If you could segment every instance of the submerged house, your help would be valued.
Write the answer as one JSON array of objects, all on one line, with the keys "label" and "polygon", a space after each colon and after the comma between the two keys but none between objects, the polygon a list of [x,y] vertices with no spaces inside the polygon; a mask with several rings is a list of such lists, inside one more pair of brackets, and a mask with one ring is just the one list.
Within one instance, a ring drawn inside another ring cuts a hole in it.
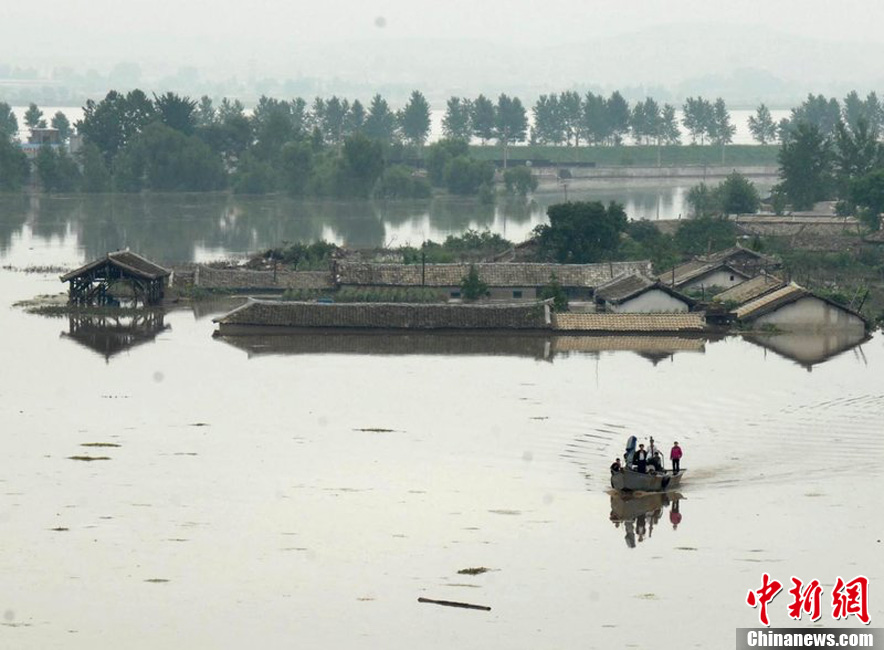
[{"label": "submerged house", "polygon": [[651,279],[643,275],[632,273],[618,277],[596,288],[595,299],[598,306],[608,312],[621,313],[684,313],[690,311],[696,303],[690,298],[656,280]]},{"label": "submerged house", "polygon": [[733,311],[738,322],[759,329],[767,327],[787,331],[820,331],[843,330],[865,333],[869,324],[857,311],[818,295],[794,283],[790,283],[744,303]]},{"label": "submerged house", "polygon": [[651,265],[649,260],[592,264],[514,263],[440,264],[402,264],[338,263],[335,273],[336,284],[341,287],[379,288],[426,287],[437,289],[442,298],[461,299],[461,283],[470,271],[471,266],[475,266],[481,281],[488,286],[488,297],[494,300],[536,300],[542,290],[554,277],[571,299],[591,299],[594,288],[620,275],[632,273],[650,273]]},{"label": "submerged house", "polygon": [[738,245],[733,247],[702,256],[698,256],[689,261],[660,273],[657,277],[663,284],[683,292],[701,293],[705,296],[712,295],[739,284],[763,272],[771,272],[781,266],[780,260]]},{"label": "submerged house", "polygon": [[701,260],[692,260],[660,274],[657,279],[663,284],[671,288],[682,292],[699,293],[706,297],[713,295],[743,282],[752,276],[724,262],[709,262]]},{"label": "submerged house", "polygon": [[103,305],[115,302],[111,287],[118,284],[127,285],[135,304],[152,305],[157,304],[163,299],[167,280],[172,272],[128,250],[123,250],[110,253],[62,276],[60,281],[69,283],[69,302],[76,304],[92,304]]},{"label": "submerged house", "polygon": [[780,289],[786,285],[784,281],[776,277],[765,272],[763,272],[752,278],[734,286],[716,295],[714,299],[715,301],[724,305],[742,305],[774,291]]}]

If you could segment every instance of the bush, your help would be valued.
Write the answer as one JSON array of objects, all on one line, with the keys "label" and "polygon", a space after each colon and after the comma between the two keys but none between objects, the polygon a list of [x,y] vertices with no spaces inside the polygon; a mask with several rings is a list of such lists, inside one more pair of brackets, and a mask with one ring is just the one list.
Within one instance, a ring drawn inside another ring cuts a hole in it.
[{"label": "bush", "polygon": [[393,199],[418,199],[429,198],[431,194],[431,188],[427,179],[414,174],[412,169],[403,165],[394,165],[385,169],[374,190],[374,196],[378,198]]},{"label": "bush", "polygon": [[469,271],[466,277],[463,278],[460,285],[463,297],[467,300],[473,301],[485,296],[488,292],[488,285],[480,280],[477,268],[471,264]]},{"label": "bush", "polygon": [[511,194],[517,194],[523,197],[527,196],[527,194],[536,190],[538,185],[538,180],[531,172],[530,167],[522,166],[508,168],[504,173],[504,181],[507,192]]}]

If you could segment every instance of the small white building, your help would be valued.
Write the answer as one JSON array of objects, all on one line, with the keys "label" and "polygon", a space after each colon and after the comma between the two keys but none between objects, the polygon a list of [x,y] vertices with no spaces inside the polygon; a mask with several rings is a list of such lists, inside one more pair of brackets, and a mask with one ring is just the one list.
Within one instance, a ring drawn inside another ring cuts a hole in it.
[{"label": "small white building", "polygon": [[595,292],[596,303],[606,311],[614,313],[688,313],[695,304],[693,300],[673,289],[639,274],[629,274],[620,276],[598,287]]}]

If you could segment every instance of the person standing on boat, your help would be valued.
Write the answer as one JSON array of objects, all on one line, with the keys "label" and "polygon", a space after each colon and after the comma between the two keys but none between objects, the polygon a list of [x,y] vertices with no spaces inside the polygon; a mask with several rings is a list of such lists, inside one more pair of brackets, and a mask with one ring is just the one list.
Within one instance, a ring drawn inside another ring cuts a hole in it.
[{"label": "person standing on boat", "polygon": [[638,449],[635,453],[635,460],[637,467],[637,471],[641,473],[646,473],[647,469],[647,452],[644,448],[644,444],[640,444]]},{"label": "person standing on boat", "polygon": [[672,468],[673,474],[677,474],[680,470],[680,461],[683,455],[683,452],[677,441],[675,441],[670,453],[670,459],[672,464]]}]

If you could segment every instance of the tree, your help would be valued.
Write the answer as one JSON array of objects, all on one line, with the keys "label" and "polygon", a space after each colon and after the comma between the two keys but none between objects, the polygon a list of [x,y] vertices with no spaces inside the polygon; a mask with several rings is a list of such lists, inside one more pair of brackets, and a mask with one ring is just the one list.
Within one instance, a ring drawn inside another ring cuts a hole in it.
[{"label": "tree", "polygon": [[489,186],[493,179],[494,172],[489,163],[475,160],[465,155],[453,157],[447,164],[445,170],[445,181],[447,189],[453,194],[465,196],[465,195],[477,195],[484,186]]},{"label": "tree", "polygon": [[700,255],[711,251],[733,246],[737,235],[736,228],[733,222],[721,217],[702,216],[697,218],[681,220],[675,234],[675,243],[679,250],[690,255]]},{"label": "tree", "polygon": [[280,174],[282,187],[292,196],[301,196],[305,193],[313,168],[313,148],[307,141],[286,143],[283,148],[281,154]]},{"label": "tree", "polygon": [[715,102],[712,108],[712,114],[709,126],[708,133],[712,141],[721,146],[723,165],[725,158],[725,146],[733,141],[733,137],[736,131],[736,127],[730,123],[730,117],[723,99],[719,97]]},{"label": "tree", "polygon": [[779,186],[795,210],[804,210],[812,208],[815,202],[829,198],[833,183],[831,144],[817,126],[804,122],[800,122],[793,127],[782,142],[778,156],[780,181]]},{"label": "tree", "polygon": [[659,145],[660,139],[660,133],[662,129],[662,123],[659,105],[652,98],[648,97],[644,102],[638,102],[634,107],[630,119],[630,126],[635,140],[637,144],[647,144],[652,140],[656,140]]},{"label": "tree", "polygon": [[760,198],[757,190],[752,182],[738,172],[734,171],[716,188],[717,201],[721,210],[724,214],[747,214],[757,212],[760,204]]},{"label": "tree", "polygon": [[0,138],[0,191],[17,191],[21,189],[29,176],[29,164],[27,158],[20,147],[5,138]]},{"label": "tree", "polygon": [[504,148],[504,169],[507,165],[508,151],[509,144],[524,141],[526,136],[528,124],[526,112],[520,100],[516,97],[510,98],[505,94],[501,94],[498,99],[498,103],[496,108],[495,135],[499,142]]},{"label": "tree", "polygon": [[399,122],[404,138],[417,147],[421,147],[428,137],[430,129],[430,110],[428,102],[421,92],[413,90],[407,104],[399,114]]},{"label": "tree", "polygon": [[884,209],[884,169],[880,168],[861,177],[851,180],[849,194],[851,201],[857,205],[865,208],[864,212],[859,215],[867,227],[874,231],[880,230],[880,216]]},{"label": "tree", "polygon": [[447,101],[445,114],[442,121],[442,129],[445,137],[451,139],[469,142],[472,136],[472,126],[470,117],[471,109],[471,104],[469,100],[465,98],[451,97]]},{"label": "tree", "polygon": [[495,135],[495,129],[496,117],[494,104],[487,98],[481,94],[471,104],[471,119],[474,136],[480,138],[483,145]]},{"label": "tree", "polygon": [[467,300],[473,301],[483,297],[488,293],[488,285],[481,280],[477,269],[475,265],[471,264],[467,275],[462,280],[460,285],[463,297]]},{"label": "tree", "polygon": [[558,99],[559,111],[566,143],[570,146],[572,138],[575,147],[579,146],[581,133],[582,133],[583,111],[582,103],[580,95],[574,91],[565,91],[560,94]]},{"label": "tree", "polygon": [[611,135],[614,144],[620,146],[623,137],[629,130],[630,109],[627,102],[618,91],[614,91],[606,103],[607,112]]},{"label": "tree", "polygon": [[686,201],[688,205],[692,208],[694,218],[710,216],[716,213],[718,209],[717,200],[715,194],[706,184],[701,182],[700,184],[691,187],[687,194]]},{"label": "tree", "polygon": [[158,97],[154,93],[154,105],[163,124],[186,135],[192,135],[195,129],[197,121],[197,102],[187,97],[182,97],[172,92],[168,92]]},{"label": "tree", "polygon": [[445,138],[430,145],[427,151],[425,162],[430,183],[434,186],[441,187],[446,184],[446,172],[449,162],[454,158],[461,156],[465,158],[469,158],[469,146],[466,141],[449,138]]},{"label": "tree", "polygon": [[71,125],[68,119],[64,113],[58,110],[53,116],[51,120],[51,127],[57,130],[60,138],[62,142],[66,141],[71,135]]},{"label": "tree", "polygon": [[49,146],[42,146],[38,151],[35,162],[35,169],[45,192],[73,192],[78,188],[80,181],[80,171],[75,161],[62,149],[57,150]]},{"label": "tree", "polygon": [[390,109],[386,101],[382,98],[380,94],[376,94],[372,99],[365,122],[364,127],[362,131],[366,137],[375,139],[387,143],[391,142],[394,138],[396,122],[395,116]]},{"label": "tree", "polygon": [[541,289],[540,296],[540,300],[547,300],[552,299],[554,311],[561,313],[569,310],[569,303],[567,294],[561,285],[555,273],[552,273],[549,282]]},{"label": "tree", "polygon": [[694,144],[699,139],[701,144],[705,144],[705,138],[709,131],[712,123],[713,115],[713,106],[709,101],[701,97],[694,98],[688,96],[683,107],[683,118],[682,123],[688,131]]},{"label": "tree", "polygon": [[19,126],[15,113],[11,109],[10,105],[4,102],[0,102],[0,141],[8,141],[17,138]]},{"label": "tree", "polygon": [[30,103],[28,108],[24,115],[24,119],[26,126],[32,129],[40,126],[41,121],[43,121],[43,125],[45,128],[45,121],[42,120],[43,117],[43,113],[35,103]]},{"label": "tree", "polygon": [[622,206],[612,201],[606,208],[601,202],[569,202],[550,206],[547,212],[550,223],[536,226],[533,236],[542,257],[550,258],[561,263],[590,263],[615,258],[619,246],[621,233],[625,231],[628,221]]},{"label": "tree", "polygon": [[775,140],[777,135],[777,128],[773,120],[770,111],[763,102],[756,110],[756,114],[749,117],[748,122],[749,129],[754,139],[762,145],[764,145]]},{"label": "tree", "polygon": [[366,118],[366,112],[364,107],[360,101],[356,98],[350,106],[350,108],[345,118],[344,127],[344,132],[346,137],[362,132],[363,130]]},{"label": "tree", "polygon": [[668,145],[676,145],[680,144],[681,134],[678,124],[675,106],[667,103],[663,105],[660,121],[660,131],[659,136],[662,143]]},{"label": "tree", "polygon": [[584,135],[591,142],[598,144],[607,144],[612,134],[612,126],[608,109],[608,104],[602,94],[596,95],[589,91],[584,99],[583,108],[583,117]]},{"label": "tree", "polygon": [[853,128],[849,128],[843,123],[839,122],[836,128],[833,162],[839,195],[843,197],[847,195],[851,180],[868,174],[876,168],[884,167],[884,146],[877,141],[876,135],[871,129],[865,117],[858,117]]},{"label": "tree", "polygon": [[532,139],[539,144],[560,144],[564,139],[565,127],[563,123],[558,96],[554,95],[541,95],[537,100],[532,110],[534,117],[534,122],[532,134]]},{"label": "tree", "polygon": [[82,147],[79,153],[80,160],[82,167],[82,179],[81,188],[83,192],[92,193],[103,193],[109,191],[111,187],[111,177],[100,150],[94,143],[88,142]]},{"label": "tree", "polygon": [[197,127],[207,127],[215,123],[216,119],[216,111],[213,105],[212,99],[208,95],[203,95],[200,99],[196,110],[195,119]]},{"label": "tree", "polygon": [[382,174],[384,167],[382,144],[376,140],[372,140],[361,134],[357,134],[344,141],[342,156],[346,181],[346,186],[338,185],[338,194],[344,196],[368,197],[373,189],[375,184]]},{"label": "tree", "polygon": [[83,135],[86,140],[95,144],[105,157],[106,162],[110,164],[119,152],[140,133],[142,129],[156,117],[156,111],[150,99],[141,91],[136,89],[124,95],[113,90],[108,92],[104,99],[97,103],[90,99],[83,108],[83,118],[75,124],[79,133]]}]

